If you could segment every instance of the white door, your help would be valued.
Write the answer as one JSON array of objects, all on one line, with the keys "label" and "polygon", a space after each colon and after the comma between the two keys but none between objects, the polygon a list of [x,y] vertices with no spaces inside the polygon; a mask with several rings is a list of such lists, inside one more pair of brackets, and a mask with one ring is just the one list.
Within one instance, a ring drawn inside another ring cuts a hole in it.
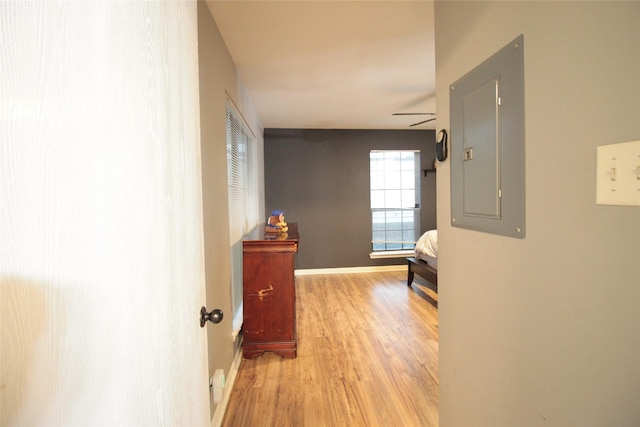
[{"label": "white door", "polygon": [[210,421],[206,357],[206,329],[199,328],[199,310],[205,300],[204,283],[197,56],[196,2],[0,2],[0,307],[2,340],[0,350],[0,425],[207,425]]}]

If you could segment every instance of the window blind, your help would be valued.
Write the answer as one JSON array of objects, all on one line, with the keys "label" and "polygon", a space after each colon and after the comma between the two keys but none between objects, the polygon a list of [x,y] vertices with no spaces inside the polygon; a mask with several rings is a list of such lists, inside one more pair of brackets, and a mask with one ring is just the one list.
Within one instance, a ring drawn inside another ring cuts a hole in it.
[{"label": "window blind", "polygon": [[229,237],[231,254],[232,290],[232,303],[234,312],[233,325],[233,331],[239,331],[242,324],[242,238],[257,225],[259,220],[258,212],[257,159],[257,143],[255,138],[230,99],[226,99],[226,141],[229,223]]}]

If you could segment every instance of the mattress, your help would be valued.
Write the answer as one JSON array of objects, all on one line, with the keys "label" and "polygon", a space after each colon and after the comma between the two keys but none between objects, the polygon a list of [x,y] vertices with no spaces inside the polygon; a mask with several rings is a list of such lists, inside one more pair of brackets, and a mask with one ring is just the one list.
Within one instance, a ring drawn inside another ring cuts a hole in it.
[{"label": "mattress", "polygon": [[432,267],[437,269],[437,230],[429,230],[422,234],[418,240],[415,247],[415,257],[421,259],[425,261]]}]

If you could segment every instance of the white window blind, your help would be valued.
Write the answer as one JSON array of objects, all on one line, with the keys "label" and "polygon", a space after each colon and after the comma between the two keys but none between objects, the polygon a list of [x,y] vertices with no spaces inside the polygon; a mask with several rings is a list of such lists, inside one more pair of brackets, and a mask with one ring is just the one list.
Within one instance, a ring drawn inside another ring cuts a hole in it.
[{"label": "white window blind", "polygon": [[227,99],[226,112],[227,138],[227,167],[230,227],[230,243],[233,244],[244,237],[246,233],[256,226],[258,221],[257,202],[258,195],[257,191],[256,160],[256,140],[231,102]]},{"label": "white window blind", "polygon": [[380,150],[371,150],[370,155],[370,193],[372,224],[372,252],[412,250],[419,235],[420,225],[420,177],[419,173],[420,151]]},{"label": "white window blind", "polygon": [[232,301],[234,312],[233,327],[234,331],[239,331],[242,324],[242,238],[257,225],[259,220],[258,209],[257,162],[257,143],[255,138],[229,98],[227,98],[226,107],[226,140],[228,191],[229,221],[229,233],[232,267]]}]

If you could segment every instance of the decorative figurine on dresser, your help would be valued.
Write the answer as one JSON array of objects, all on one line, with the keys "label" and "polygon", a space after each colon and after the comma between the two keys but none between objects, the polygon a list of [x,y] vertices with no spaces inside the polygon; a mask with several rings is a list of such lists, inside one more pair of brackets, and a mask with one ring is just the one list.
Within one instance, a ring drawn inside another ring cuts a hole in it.
[{"label": "decorative figurine on dresser", "polygon": [[272,211],[270,216],[267,220],[266,226],[265,227],[265,231],[269,233],[286,233],[288,230],[288,226],[284,219],[285,217],[285,212],[280,210]]},{"label": "decorative figurine on dresser", "polygon": [[265,225],[256,227],[243,241],[243,341],[242,345],[243,357],[249,359],[269,351],[287,358],[295,358],[297,353],[295,277],[295,256],[298,251],[299,236],[297,223],[285,224],[283,211],[274,211]]}]

